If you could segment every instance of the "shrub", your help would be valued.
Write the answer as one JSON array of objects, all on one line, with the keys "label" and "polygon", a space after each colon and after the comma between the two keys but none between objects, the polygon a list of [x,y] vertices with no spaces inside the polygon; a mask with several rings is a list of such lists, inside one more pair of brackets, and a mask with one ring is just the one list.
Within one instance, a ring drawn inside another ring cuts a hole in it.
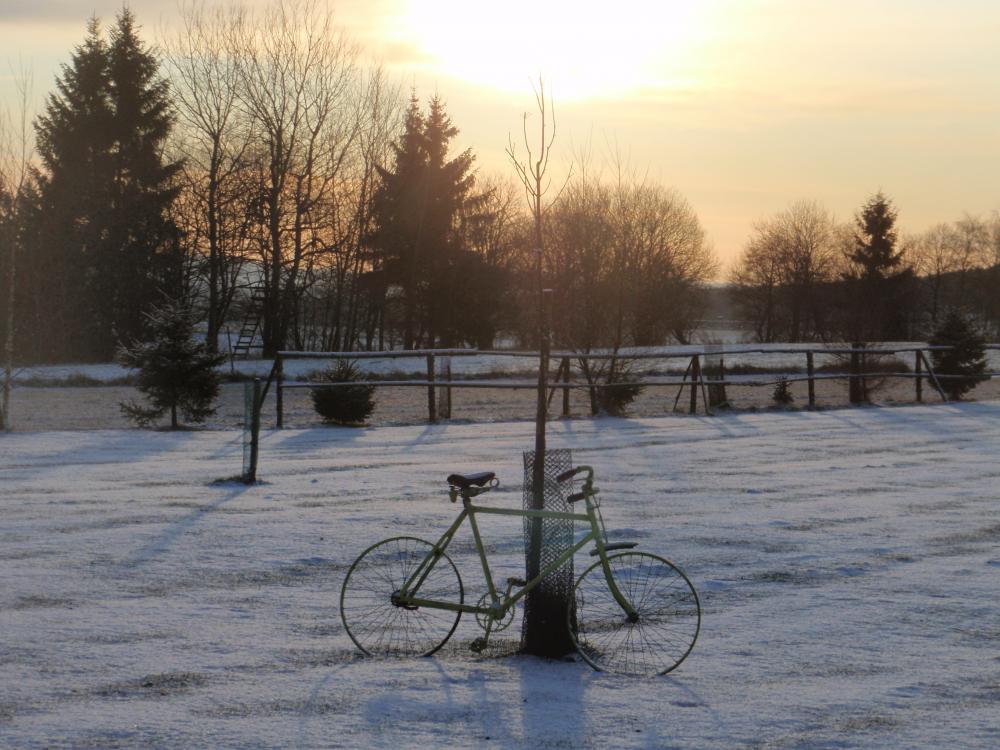
[{"label": "shrub", "polygon": [[[338,424],[359,424],[369,417],[375,407],[374,386],[366,385],[345,385],[334,387],[315,388],[310,391],[315,410],[326,422]],[[315,382],[352,383],[363,380],[364,376],[351,360],[340,359],[331,367],[314,378]]]},{"label": "shrub", "polygon": [[194,337],[195,319],[190,309],[180,301],[165,301],[146,314],[146,340],[119,348],[118,359],[123,366],[138,370],[136,386],[149,402],[148,407],[129,400],[120,404],[122,412],[139,426],[147,426],[169,411],[171,429],[179,428],[178,411],[190,422],[202,422],[215,412],[214,403],[219,393],[219,377],[215,368],[224,361],[225,355],[208,353],[204,343],[196,341]]},{"label": "shrub", "polygon": [[[627,407],[641,394],[643,387],[636,383],[638,376],[634,370],[632,362],[623,360],[612,360],[606,376],[605,382],[609,387],[601,388],[598,396],[601,410],[605,413],[612,416],[620,416],[624,414]],[[617,385],[626,382],[630,385]]]},{"label": "shrub", "polygon": [[931,355],[934,368],[938,375],[954,375],[965,376],[960,378],[943,378],[940,384],[952,400],[960,400],[964,394],[971,390],[979,383],[989,379],[984,374],[986,370],[985,341],[964,316],[952,310],[941,325],[934,333],[929,343],[935,346],[952,346],[951,350],[932,350]]},{"label": "shrub", "polygon": [[775,403],[782,406],[786,406],[791,405],[794,401],[794,397],[791,391],[789,382],[786,377],[779,376],[775,384],[772,394],[772,398]]}]

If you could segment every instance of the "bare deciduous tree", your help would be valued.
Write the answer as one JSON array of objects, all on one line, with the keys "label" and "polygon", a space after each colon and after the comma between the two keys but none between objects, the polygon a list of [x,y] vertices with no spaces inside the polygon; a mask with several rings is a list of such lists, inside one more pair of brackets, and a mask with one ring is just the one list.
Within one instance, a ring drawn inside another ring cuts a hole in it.
[{"label": "bare deciduous tree", "polygon": [[219,332],[233,298],[248,249],[247,212],[245,185],[245,156],[254,135],[253,121],[241,116],[237,67],[226,46],[234,31],[243,23],[243,11],[236,7],[207,6],[200,0],[180,4],[180,30],[164,42],[165,66],[173,84],[174,100],[180,124],[175,135],[176,148],[184,158],[185,193],[178,207],[184,215],[179,219],[195,254],[203,258],[207,291],[207,344],[211,352],[216,350]]},{"label": "bare deciduous tree", "polygon": [[826,286],[836,278],[840,254],[837,228],[833,218],[820,204],[812,201],[799,201],[775,216],[755,223],[752,237],[730,274],[737,301],[754,324],[757,338],[765,342],[780,340],[796,341],[822,339],[827,335],[829,300],[823,293]]},{"label": "bare deciduous tree", "polygon": [[16,329],[16,299],[20,216],[27,187],[33,153],[30,106],[32,86],[31,71],[23,66],[13,72],[16,108],[11,115],[0,108],[0,279],[6,278],[6,288],[2,291],[5,301],[3,313],[3,374],[0,392],[0,429],[11,429],[10,411]]},{"label": "bare deciduous tree", "polygon": [[[548,207],[543,202],[551,183],[547,176],[556,130],[553,103],[545,95],[544,80],[540,76],[538,86],[533,88],[539,117],[538,148],[533,151],[528,132],[528,114],[524,114],[522,122],[523,143],[527,156],[522,160],[519,156],[513,137],[509,139],[507,154],[523,189],[533,221],[533,250],[535,254],[535,282],[537,286],[537,332],[540,353],[536,409],[535,448],[533,466],[531,508],[544,509],[544,501],[547,403],[546,390],[549,361],[549,336],[545,305],[545,290],[543,278],[545,250],[544,218]],[[557,657],[569,652],[574,648],[566,629],[553,627],[567,603],[564,598],[554,596],[541,586],[530,592],[526,600],[526,613],[522,648],[528,653],[541,656]],[[541,569],[541,519],[530,519],[531,532],[527,555],[527,578],[536,577]]]},{"label": "bare deciduous tree", "polygon": [[264,278],[265,301],[262,333],[266,355],[285,345],[304,288],[303,281],[316,256],[335,243],[325,236],[321,211],[328,208],[357,131],[357,108],[350,105],[357,89],[357,48],[334,22],[332,12],[315,0],[280,0],[258,17],[247,14],[234,26],[227,52],[235,61],[240,88],[240,102],[258,135],[259,149],[254,153],[259,183],[259,209],[264,223],[259,238],[260,267]]},{"label": "bare deciduous tree", "polygon": [[937,326],[945,299],[945,285],[949,276],[956,271],[955,244],[955,232],[953,226],[943,223],[935,226],[918,236],[907,237],[904,242],[904,251],[914,266],[915,272],[923,279],[929,300],[930,325],[933,330]]}]

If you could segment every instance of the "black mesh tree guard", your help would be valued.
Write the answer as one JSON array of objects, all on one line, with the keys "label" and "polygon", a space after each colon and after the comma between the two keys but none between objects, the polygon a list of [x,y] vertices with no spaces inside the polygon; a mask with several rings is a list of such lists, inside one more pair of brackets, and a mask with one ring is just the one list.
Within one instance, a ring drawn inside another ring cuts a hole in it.
[{"label": "black mesh tree guard", "polygon": [[[536,655],[559,656],[572,652],[575,648],[567,628],[567,611],[573,596],[573,561],[571,559],[550,575],[526,596],[522,633],[522,652]],[[573,522],[569,520],[526,518],[524,522],[526,565],[526,577],[529,581],[573,544]],[[546,450],[544,464],[544,511],[570,512],[566,497],[566,492],[555,477],[573,468],[570,449]],[[536,507],[534,482],[535,451],[527,451],[523,453],[524,467],[523,508],[530,509]]]}]

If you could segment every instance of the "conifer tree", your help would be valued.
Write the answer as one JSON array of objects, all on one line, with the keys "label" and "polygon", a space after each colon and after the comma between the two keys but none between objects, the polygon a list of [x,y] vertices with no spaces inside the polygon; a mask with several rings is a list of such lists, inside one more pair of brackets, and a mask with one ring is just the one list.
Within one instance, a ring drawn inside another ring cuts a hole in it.
[{"label": "conifer tree", "polygon": [[49,357],[108,360],[118,343],[136,337],[142,328],[142,315],[161,290],[178,294],[177,232],[168,215],[178,189],[172,183],[180,164],[164,161],[163,146],[172,124],[167,85],[159,75],[156,57],[139,39],[133,13],[123,7],[107,42],[103,39],[98,19],[90,19],[86,38],[63,70],[36,126],[42,168],[39,177],[33,264],[47,272],[33,275],[44,288],[30,290],[51,300],[44,329],[60,339]]},{"label": "conifer tree", "polygon": [[421,112],[418,100],[413,96],[406,114],[403,131],[394,147],[394,166],[379,170],[380,184],[374,199],[375,229],[369,239],[382,264],[387,283],[398,286],[402,293],[402,325],[404,346],[411,349],[421,340],[432,346],[439,342],[448,345],[465,338],[474,338],[479,327],[475,304],[465,304],[461,296],[486,265],[465,247],[462,222],[464,213],[477,211],[483,198],[474,194],[473,154],[468,150],[450,159],[448,155],[450,142],[458,133],[438,96],[432,99],[426,116]]},{"label": "conifer tree", "polygon": [[942,378],[942,386],[952,400],[960,400],[963,395],[988,378],[985,374],[987,365],[984,338],[975,330],[966,317],[956,311],[951,311],[942,324],[934,333],[929,342],[932,346],[951,346],[949,350],[932,349],[931,355],[935,370],[940,375],[961,376]]},{"label": "conifer tree", "polygon": [[853,342],[876,341],[908,337],[913,275],[912,270],[904,265],[902,251],[897,248],[897,233],[895,227],[898,214],[890,199],[880,191],[867,201],[855,217],[856,230],[854,234],[853,247],[846,255],[851,267],[845,275],[847,296],[846,333]]},{"label": "conifer tree", "polygon": [[899,267],[902,261],[902,253],[896,249],[897,235],[895,228],[898,213],[888,198],[880,190],[866,202],[855,218],[857,229],[854,236],[854,250],[849,255],[850,260],[859,268],[863,277],[871,279],[883,279],[891,275],[894,269]]},{"label": "conifer tree", "polygon": [[163,160],[163,147],[173,123],[167,81],[159,76],[157,59],[138,37],[134,16],[124,7],[111,31],[108,51],[109,97],[114,115],[111,123],[114,176],[111,186],[111,213],[108,229],[107,256],[101,275],[110,293],[107,307],[114,334],[122,341],[129,341],[141,332],[142,320],[139,314],[160,292],[176,297],[183,293],[176,229],[169,215],[170,208],[180,189],[173,181],[181,164]]},{"label": "conifer tree", "polygon": [[138,370],[137,389],[144,394],[149,402],[148,406],[131,401],[121,403],[122,412],[140,426],[147,426],[169,411],[171,429],[180,427],[178,411],[190,422],[202,422],[215,412],[214,403],[219,393],[219,377],[215,368],[224,361],[226,355],[210,353],[204,343],[196,340],[194,329],[194,314],[183,302],[168,300],[144,315],[147,330],[143,341],[120,348],[118,358],[123,366]]},{"label": "conifer tree", "polygon": [[102,246],[102,229],[107,223],[107,189],[113,174],[111,155],[111,122],[113,115],[108,95],[107,47],[102,38],[97,18],[89,20],[85,41],[78,47],[56,83],[56,92],[49,95],[44,112],[36,122],[37,148],[42,167],[37,194],[37,209],[33,211],[33,252],[29,258],[30,297],[49,300],[41,310],[38,328],[51,336],[51,348],[38,354],[45,358],[86,358],[96,349],[101,325],[95,311],[97,262]]}]

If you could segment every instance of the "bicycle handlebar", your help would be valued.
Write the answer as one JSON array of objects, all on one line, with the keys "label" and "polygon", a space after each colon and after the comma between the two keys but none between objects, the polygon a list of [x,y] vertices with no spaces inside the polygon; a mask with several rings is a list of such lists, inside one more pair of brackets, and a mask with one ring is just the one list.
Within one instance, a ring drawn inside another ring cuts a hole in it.
[{"label": "bicycle handlebar", "polygon": [[564,472],[557,476],[557,481],[561,483],[573,478],[579,474],[585,472],[588,474],[588,479],[592,479],[593,475],[593,469],[589,466],[585,465],[581,465]]}]

